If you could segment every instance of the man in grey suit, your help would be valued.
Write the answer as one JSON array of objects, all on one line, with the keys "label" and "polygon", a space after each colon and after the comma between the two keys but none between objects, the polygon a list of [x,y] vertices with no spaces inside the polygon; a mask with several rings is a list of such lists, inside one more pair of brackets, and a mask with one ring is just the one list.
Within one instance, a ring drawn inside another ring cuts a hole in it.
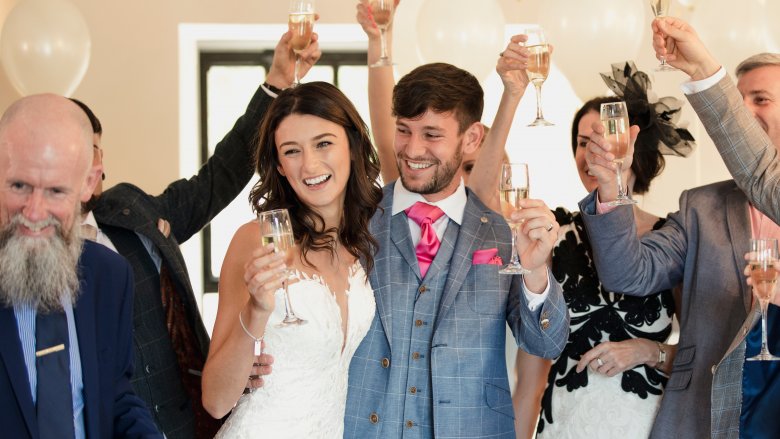
[{"label": "man in grey suit", "polygon": [[[761,424],[756,403],[775,391],[771,379],[757,378],[751,372],[762,367],[762,376],[773,377],[777,366],[744,362],[750,340],[759,340],[758,311],[742,275],[750,238],[780,236],[780,228],[749,203],[744,193],[730,180],[688,190],[681,195],[679,211],[671,214],[663,227],[637,240],[631,209],[622,206],[611,210],[603,204],[615,198],[614,172],[611,166],[611,148],[599,134],[591,137],[586,156],[590,169],[599,178],[599,188],[580,203],[601,280],[608,289],[631,294],[647,294],[683,283],[679,344],[671,375],[651,435],[655,438],[678,437],[703,437],[732,438],[759,429],[766,433],[773,427]],[[694,81],[714,74],[710,65],[690,73]],[[676,58],[664,52],[658,53],[675,66]],[[691,41],[681,41],[677,45],[683,51]],[[658,22],[654,22],[654,30],[659,30]],[[600,134],[602,127],[594,127]]]},{"label": "man in grey suit", "polygon": [[[101,184],[96,188],[93,198],[86,204],[84,223],[98,228],[95,239],[127,258],[133,268],[136,282],[133,308],[135,373],[131,382],[133,389],[147,403],[158,425],[168,438],[212,438],[220,426],[202,407],[200,391],[200,375],[208,352],[209,337],[201,319],[195,296],[179,245],[198,232],[239,194],[253,175],[252,159],[258,125],[278,90],[291,84],[295,56],[288,46],[291,35],[286,33],[276,47],[272,66],[266,77],[266,83],[257,89],[245,112],[217,146],[213,155],[194,177],[172,182],[161,195],[152,196],[131,183],[122,183],[103,191]],[[94,162],[99,163],[103,160],[100,144],[102,130],[96,116],[84,104],[77,102],[91,119],[94,135]],[[315,38],[313,44],[302,53],[302,75],[316,62],[321,52]]]},{"label": "man in grey suit", "polygon": [[[505,363],[505,323],[509,324],[521,349],[550,359],[560,354],[568,335],[568,315],[560,288],[545,266],[556,238],[557,224],[548,208],[539,200],[524,200],[521,214],[525,221],[518,235],[522,264],[531,272],[523,276],[498,274],[502,261],[510,260],[511,232],[503,217],[485,206],[461,181],[461,156],[475,150],[481,141],[483,94],[478,81],[469,73],[448,64],[430,64],[419,67],[401,79],[393,91],[393,112],[396,117],[395,151],[400,180],[385,187],[383,201],[370,226],[378,242],[374,269],[369,275],[378,310],[368,333],[351,361],[344,438],[514,438],[513,412]],[[430,209],[437,212],[420,219],[416,211]]]}]

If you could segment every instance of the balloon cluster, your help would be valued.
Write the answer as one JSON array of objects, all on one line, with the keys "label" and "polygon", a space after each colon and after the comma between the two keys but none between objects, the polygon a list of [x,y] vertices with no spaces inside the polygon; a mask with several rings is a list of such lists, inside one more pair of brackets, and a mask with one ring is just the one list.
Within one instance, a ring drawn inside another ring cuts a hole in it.
[{"label": "balloon cluster", "polygon": [[68,0],[22,0],[10,12],[2,28],[0,35],[0,61],[11,83],[21,95],[50,92],[68,96],[73,93],[85,74],[89,63],[91,46],[90,34],[85,21],[77,8]]}]

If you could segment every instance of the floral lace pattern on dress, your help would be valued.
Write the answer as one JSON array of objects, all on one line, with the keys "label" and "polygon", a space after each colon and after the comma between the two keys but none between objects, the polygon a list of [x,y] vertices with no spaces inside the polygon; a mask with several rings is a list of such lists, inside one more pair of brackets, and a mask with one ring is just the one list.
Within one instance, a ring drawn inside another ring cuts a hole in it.
[{"label": "floral lace pattern on dress", "polygon": [[[592,373],[587,368],[580,373],[576,373],[576,364],[584,354],[600,343],[606,341],[622,341],[634,338],[644,338],[661,342],[667,339],[671,331],[671,321],[675,306],[672,292],[668,290],[644,297],[629,296],[606,291],[600,284],[591,256],[592,252],[580,213],[572,213],[559,207],[555,212],[556,219],[561,226],[558,242],[553,251],[553,274],[562,285],[564,297],[571,317],[569,338],[562,354],[552,365],[543,397],[540,418],[537,430],[539,436],[560,437],[582,437],[584,424],[608,426],[614,430],[606,436],[599,432],[599,437],[635,437],[621,435],[639,428],[647,436],[667,378],[662,372],[643,364],[611,378]],[[632,421],[627,430],[613,424],[627,414]],[[665,220],[659,220],[653,227],[658,229]]]}]

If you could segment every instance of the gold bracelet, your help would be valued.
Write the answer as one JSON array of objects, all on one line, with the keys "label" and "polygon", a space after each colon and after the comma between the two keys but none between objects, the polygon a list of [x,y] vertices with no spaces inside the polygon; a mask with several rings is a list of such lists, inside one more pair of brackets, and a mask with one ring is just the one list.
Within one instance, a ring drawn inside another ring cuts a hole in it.
[{"label": "gold bracelet", "polygon": [[666,359],[666,352],[661,342],[656,341],[659,350],[658,361],[657,360],[656,368],[663,365],[665,363]]},{"label": "gold bracelet", "polygon": [[243,321],[242,314],[242,310],[239,313],[239,320],[241,327],[246,334],[254,341],[254,356],[258,356],[262,354],[262,346],[263,336],[258,338],[253,336],[249,331]]}]

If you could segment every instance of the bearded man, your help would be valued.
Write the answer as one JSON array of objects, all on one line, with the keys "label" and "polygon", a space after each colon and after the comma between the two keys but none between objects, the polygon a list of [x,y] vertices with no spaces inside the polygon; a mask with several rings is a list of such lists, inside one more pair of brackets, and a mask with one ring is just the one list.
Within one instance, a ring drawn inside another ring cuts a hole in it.
[{"label": "bearded man", "polygon": [[47,94],[22,98],[10,106],[0,119],[0,334],[0,421],[4,436],[22,438],[161,437],[144,403],[132,393],[129,382],[132,371],[132,272],[124,259],[102,246],[82,240],[78,225],[80,203],[88,200],[102,173],[102,165],[92,165],[92,131],[88,120],[78,106],[63,97]]}]

